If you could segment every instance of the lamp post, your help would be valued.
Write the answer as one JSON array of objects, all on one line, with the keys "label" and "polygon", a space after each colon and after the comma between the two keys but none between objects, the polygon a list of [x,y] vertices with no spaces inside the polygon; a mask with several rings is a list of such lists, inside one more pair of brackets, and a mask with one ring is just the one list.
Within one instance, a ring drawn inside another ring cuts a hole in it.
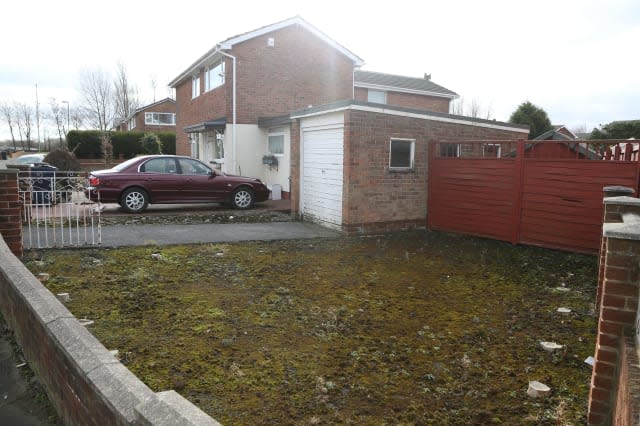
[{"label": "lamp post", "polygon": [[67,105],[67,132],[66,130],[67,134],[69,130],[69,116],[70,118],[69,109],[69,102],[65,100],[64,100],[60,102]]}]

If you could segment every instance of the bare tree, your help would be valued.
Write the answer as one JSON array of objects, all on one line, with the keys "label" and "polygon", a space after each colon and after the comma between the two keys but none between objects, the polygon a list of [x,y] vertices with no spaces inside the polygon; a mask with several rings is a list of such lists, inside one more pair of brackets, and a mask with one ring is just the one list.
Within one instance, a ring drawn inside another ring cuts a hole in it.
[{"label": "bare tree", "polygon": [[63,136],[67,134],[68,129],[65,128],[65,115],[66,111],[59,105],[55,98],[50,98],[49,101],[51,111],[51,115],[50,117],[56,127],[58,133],[60,145],[62,142]]},{"label": "bare tree", "polygon": [[457,99],[453,100],[451,104],[451,113],[455,115],[460,115],[460,116],[464,115],[464,99],[462,96]]},{"label": "bare tree", "polygon": [[480,112],[481,108],[479,101],[475,98],[473,98],[470,105],[470,114],[469,116],[473,118],[477,118],[480,116]]},{"label": "bare tree", "polygon": [[150,77],[150,83],[151,87],[153,90],[153,101],[151,102],[155,103],[156,102],[156,98],[157,80],[155,74],[152,74]]},{"label": "bare tree", "polygon": [[81,70],[79,81],[79,90],[82,100],[83,107],[91,126],[101,131],[106,131],[113,119],[114,111],[113,88],[109,76],[102,68]]},{"label": "bare tree", "polygon": [[83,109],[76,107],[72,107],[70,110],[70,122],[69,127],[78,130],[83,126],[86,118],[86,114],[84,114]]},{"label": "bare tree", "polygon": [[[26,138],[27,150],[31,150],[31,135],[33,123],[33,117],[34,113],[33,108],[29,105],[25,103],[16,103],[15,106],[17,113],[17,122],[20,133],[22,135]],[[24,149],[24,143],[23,146]]]},{"label": "bare tree", "polygon": [[138,94],[138,89],[129,82],[128,74],[126,68],[122,63],[118,62],[116,78],[114,82],[115,101],[115,118],[119,120],[126,120],[141,104]]},{"label": "bare tree", "polygon": [[16,140],[15,138],[14,127],[17,126],[16,117],[16,112],[12,105],[5,102],[1,102],[0,105],[0,113],[3,119],[8,125],[11,137],[14,150],[17,150]]}]

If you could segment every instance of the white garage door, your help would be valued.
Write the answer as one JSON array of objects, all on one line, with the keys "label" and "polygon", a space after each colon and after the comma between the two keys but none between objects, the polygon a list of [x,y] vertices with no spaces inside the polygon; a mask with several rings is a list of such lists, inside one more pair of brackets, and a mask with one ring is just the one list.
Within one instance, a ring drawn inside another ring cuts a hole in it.
[{"label": "white garage door", "polygon": [[318,129],[305,129],[302,133],[303,156],[302,161],[302,204],[301,208],[304,219],[320,223],[326,226],[339,229],[342,223],[343,160],[343,126]]}]

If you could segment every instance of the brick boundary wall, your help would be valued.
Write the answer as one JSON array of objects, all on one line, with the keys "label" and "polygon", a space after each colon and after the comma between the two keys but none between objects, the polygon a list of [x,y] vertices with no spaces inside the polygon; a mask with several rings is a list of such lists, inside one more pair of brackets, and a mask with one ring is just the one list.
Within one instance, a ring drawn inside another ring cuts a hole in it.
[{"label": "brick boundary wall", "polygon": [[7,245],[14,254],[19,257],[23,256],[22,235],[22,222],[21,218],[22,210],[22,205],[19,199],[18,184],[18,171],[10,169],[2,169],[0,172],[0,234],[4,239]]},{"label": "brick boundary wall", "polygon": [[220,424],[173,390],[155,393],[150,389],[113,356],[66,308],[53,294],[41,284],[10,250],[0,235],[0,309],[7,324],[12,329],[28,363],[44,387],[52,403],[65,424],[102,425],[218,425]]},{"label": "brick boundary wall", "polygon": [[[638,315],[638,303],[640,279],[640,199],[625,196],[605,197],[604,221],[597,296],[597,309],[599,317],[588,409],[588,424],[593,426],[600,425],[638,425],[640,420],[640,372],[636,352],[636,344],[630,336],[635,335]],[[616,193],[605,190],[605,195]]]}]

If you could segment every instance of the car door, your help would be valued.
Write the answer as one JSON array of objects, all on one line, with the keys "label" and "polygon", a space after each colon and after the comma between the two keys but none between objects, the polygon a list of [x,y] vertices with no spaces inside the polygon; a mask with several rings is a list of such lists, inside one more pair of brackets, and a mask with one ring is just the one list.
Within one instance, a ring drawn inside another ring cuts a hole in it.
[{"label": "car door", "polygon": [[178,168],[175,159],[171,157],[160,157],[151,159],[140,166],[140,173],[141,185],[148,191],[152,203],[167,203],[179,201],[183,182],[181,182],[182,177],[178,172]]},{"label": "car door", "polygon": [[204,201],[215,202],[219,202],[224,200],[226,196],[225,191],[224,176],[217,174],[204,164],[196,160],[185,158],[179,158],[178,162],[183,179],[182,182],[182,196],[187,200],[203,202]]}]

